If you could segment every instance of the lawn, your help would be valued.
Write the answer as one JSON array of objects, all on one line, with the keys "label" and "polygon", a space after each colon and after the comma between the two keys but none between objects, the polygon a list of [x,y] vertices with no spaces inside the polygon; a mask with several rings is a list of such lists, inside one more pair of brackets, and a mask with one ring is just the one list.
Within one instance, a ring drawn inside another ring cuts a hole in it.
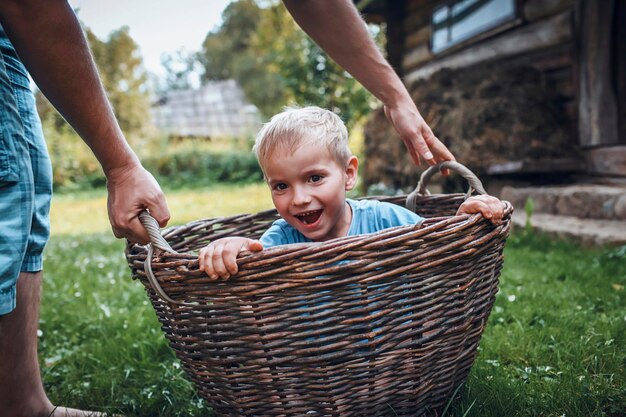
[{"label": "lawn", "polygon": [[[446,411],[446,416],[623,416],[626,409],[626,248],[584,249],[570,243],[516,231],[508,241],[499,293],[481,344],[477,361],[466,384]],[[166,344],[155,315],[140,284],[131,280],[123,255],[124,244],[110,235],[106,218],[105,201],[100,193],[76,196],[56,196],[52,214],[53,236],[46,252],[44,292],[40,328],[40,354],[44,383],[53,402],[134,416],[207,416],[211,414],[185,377],[178,362]],[[241,188],[233,186],[202,190],[167,192],[174,225],[201,218],[259,211],[271,205],[265,185],[248,185]]]}]

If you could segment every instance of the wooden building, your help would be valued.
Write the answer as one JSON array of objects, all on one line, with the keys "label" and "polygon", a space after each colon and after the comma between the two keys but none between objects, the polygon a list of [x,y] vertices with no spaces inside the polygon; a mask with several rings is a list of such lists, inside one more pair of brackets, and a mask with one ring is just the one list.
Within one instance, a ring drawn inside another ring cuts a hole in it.
[{"label": "wooden building", "polygon": [[190,137],[212,139],[219,138],[244,138],[254,136],[261,125],[261,117],[257,108],[246,100],[243,92],[234,80],[210,82],[197,89],[181,90],[170,91],[151,106],[152,119],[156,127],[173,138],[179,138]]},{"label": "wooden building", "polygon": [[[435,76],[446,70],[450,77],[462,78],[481,66],[485,78],[505,70],[522,77],[531,72],[539,75],[535,78],[544,93],[526,102],[549,103],[561,125],[560,140],[547,152],[538,147],[536,153],[524,154],[522,144],[507,154],[486,159],[483,173],[498,175],[529,175],[570,174],[626,178],[626,2],[620,0],[361,0],[354,2],[369,22],[385,24],[387,40],[387,58],[412,92],[418,94],[417,89],[438,88],[429,81],[440,82],[440,88],[458,88]],[[439,109],[429,108],[428,96],[422,96],[418,106],[437,134],[448,127],[437,122]],[[379,113],[366,130],[366,141],[400,142],[384,139],[390,132],[375,124],[384,120]],[[444,137],[455,155],[463,149],[462,142],[472,138]],[[371,157],[389,161],[392,156],[371,145]],[[524,140],[528,144],[543,141],[540,128],[535,138],[526,136]],[[505,87],[499,94],[505,96],[509,93]],[[382,168],[373,161],[374,170]],[[511,107],[511,111],[521,112],[519,108]],[[371,183],[385,178],[372,178]],[[489,125],[487,116],[483,125]],[[471,90],[462,95],[472,95]]]}]

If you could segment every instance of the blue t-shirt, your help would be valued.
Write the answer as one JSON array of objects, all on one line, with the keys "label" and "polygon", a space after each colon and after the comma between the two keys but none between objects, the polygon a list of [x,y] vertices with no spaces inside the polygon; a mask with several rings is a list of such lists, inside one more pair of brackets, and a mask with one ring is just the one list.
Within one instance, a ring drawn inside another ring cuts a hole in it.
[{"label": "blue t-shirt", "polygon": [[[352,219],[348,235],[356,235],[372,233],[385,229],[398,226],[414,225],[422,221],[423,218],[407,209],[394,204],[372,200],[356,200],[346,199],[352,210]],[[312,242],[306,237],[283,219],[280,219],[275,221],[269,229],[261,236],[260,241],[264,248],[295,243]]]}]

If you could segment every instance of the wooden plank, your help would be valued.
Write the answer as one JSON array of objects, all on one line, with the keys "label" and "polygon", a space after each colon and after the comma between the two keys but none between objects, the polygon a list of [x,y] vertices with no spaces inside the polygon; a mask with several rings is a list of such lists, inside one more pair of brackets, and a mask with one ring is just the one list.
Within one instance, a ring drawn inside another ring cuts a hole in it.
[{"label": "wooden plank", "polygon": [[553,0],[549,1],[541,0],[526,0],[522,8],[522,13],[527,22],[533,22],[559,13],[567,9],[572,9],[575,5],[575,0]]},{"label": "wooden plank", "polygon": [[588,172],[595,174],[602,175],[620,177],[626,177],[626,146],[615,146],[613,147],[604,147],[587,150],[585,153],[585,157]]},{"label": "wooden plank", "polygon": [[546,77],[555,90],[561,97],[573,99],[576,97],[576,92],[577,90],[574,82],[574,78],[572,73],[571,68],[567,68],[551,71],[545,75]]},{"label": "wooden plank", "polygon": [[512,66],[530,66],[544,72],[567,69],[571,70],[575,68],[574,55],[574,44],[572,40],[566,43],[519,55],[512,56],[506,58],[506,64]]},{"label": "wooden plank", "polygon": [[411,12],[412,11],[425,8],[426,7],[430,9],[431,9],[434,2],[433,0],[408,0],[407,5],[407,11]]},{"label": "wooden plank", "polygon": [[435,72],[445,67],[450,68],[464,67],[493,59],[505,58],[528,53],[568,42],[572,37],[571,22],[571,14],[569,10],[549,19],[530,24],[492,38],[439,59],[431,61],[424,65],[416,64],[409,59],[406,64],[414,64],[405,68],[405,81],[409,83],[423,78],[427,78]]},{"label": "wooden plank", "polygon": [[567,115],[569,119],[573,121],[575,127],[577,125],[578,111],[578,103],[574,100],[573,100],[566,102],[562,107],[565,114],[566,115]]},{"label": "wooden plank", "polygon": [[414,48],[405,54],[402,62],[402,66],[405,70],[405,72],[407,68],[412,68],[430,60],[432,56],[432,54],[428,45],[429,44],[423,44]]},{"label": "wooden plank", "polygon": [[537,55],[533,56],[530,64],[537,69],[544,72],[558,70],[565,68],[571,68],[573,64],[573,59],[572,44],[568,44],[567,48],[558,48],[559,51],[552,49],[545,54]]},{"label": "wooden plank", "polygon": [[617,96],[619,128],[618,134],[621,144],[626,144],[626,23],[626,2],[620,1],[617,5],[616,22],[623,22],[618,26],[617,30],[614,34],[614,40],[618,43],[614,49],[617,58],[615,64],[616,68],[614,72],[617,78]]},{"label": "wooden plank", "polygon": [[536,174],[553,173],[574,173],[584,171],[584,164],[581,160],[573,158],[551,158],[549,159],[523,160],[515,161],[509,161],[504,163],[494,164],[487,167],[487,173],[494,176],[511,175]]},{"label": "wooden plank", "polygon": [[387,59],[400,78],[403,78],[403,58],[405,54],[406,35],[403,29],[402,23],[405,15],[406,5],[406,0],[396,0],[396,1],[386,3],[385,18],[387,24],[386,28],[387,48]]},{"label": "wooden plank", "polygon": [[427,25],[430,25],[430,23],[432,8],[430,7],[425,7],[425,8],[411,12],[409,12],[404,21],[403,26],[406,33],[411,33]]},{"label": "wooden plank", "polygon": [[582,0],[576,12],[576,25],[579,35],[578,59],[579,71],[579,134],[581,146],[586,147],[615,145],[619,144],[618,129],[618,113],[616,93],[614,86],[612,59],[613,42],[612,35],[614,28],[613,14],[616,6],[615,0],[607,0],[600,2],[589,0]]},{"label": "wooden plank", "polygon": [[416,31],[407,36],[405,46],[407,51],[408,50],[424,45],[429,45],[431,34],[431,28],[429,24]]}]

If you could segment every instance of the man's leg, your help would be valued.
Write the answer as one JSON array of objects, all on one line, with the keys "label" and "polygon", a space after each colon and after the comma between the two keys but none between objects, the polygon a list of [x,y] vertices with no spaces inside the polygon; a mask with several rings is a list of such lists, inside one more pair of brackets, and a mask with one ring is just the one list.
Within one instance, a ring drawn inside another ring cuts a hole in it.
[{"label": "man's leg", "polygon": [[41,292],[42,272],[21,272],[17,284],[17,306],[11,313],[0,316],[0,417],[75,417],[98,416],[102,414],[53,406],[46,396],[41,379],[37,353],[38,339],[37,335]]},{"label": "man's leg", "polygon": [[[42,259],[41,254],[49,236],[48,212],[52,190],[52,173],[46,145],[27,73],[8,38],[0,26],[0,113],[2,121],[0,132],[0,151],[2,163],[0,174],[0,277],[2,299],[0,321],[0,417],[54,417],[98,415],[77,410],[53,407],[45,394],[40,375],[37,352],[38,339],[37,335],[42,276]],[[18,282],[13,281],[20,270]]]},{"label": "man's leg", "polygon": [[41,282],[41,272],[33,273],[21,272],[17,284],[17,292],[16,308],[11,313],[0,316],[0,362],[0,416],[46,416],[50,414],[52,407],[44,392],[40,376],[37,352],[37,336]]}]

